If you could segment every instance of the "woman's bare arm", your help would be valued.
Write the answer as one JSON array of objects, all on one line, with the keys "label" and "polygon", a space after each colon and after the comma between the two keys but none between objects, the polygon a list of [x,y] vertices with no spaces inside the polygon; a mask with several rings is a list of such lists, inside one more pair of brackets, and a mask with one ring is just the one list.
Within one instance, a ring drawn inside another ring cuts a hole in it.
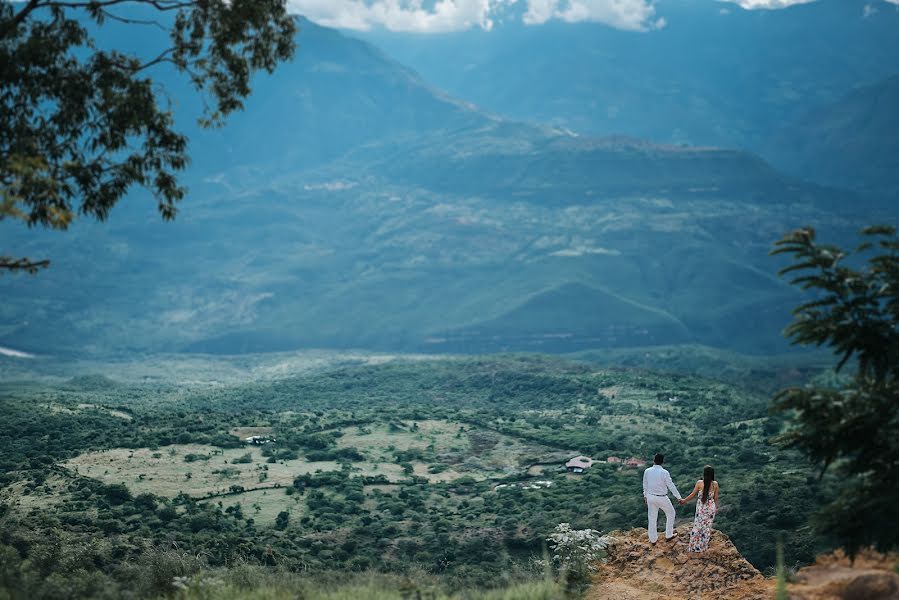
[{"label": "woman's bare arm", "polygon": [[702,481],[697,481],[692,492],[685,498],[681,500],[680,504],[684,504],[690,501],[697,495],[701,488]]}]

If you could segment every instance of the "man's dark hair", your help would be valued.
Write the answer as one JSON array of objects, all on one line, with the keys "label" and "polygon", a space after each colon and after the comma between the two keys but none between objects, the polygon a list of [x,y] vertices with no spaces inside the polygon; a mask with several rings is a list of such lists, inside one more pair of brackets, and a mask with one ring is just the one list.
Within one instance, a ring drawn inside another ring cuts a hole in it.
[{"label": "man's dark hair", "polygon": [[664,455],[660,453],[656,453],[654,457],[654,464],[658,465],[662,465],[664,462]]}]

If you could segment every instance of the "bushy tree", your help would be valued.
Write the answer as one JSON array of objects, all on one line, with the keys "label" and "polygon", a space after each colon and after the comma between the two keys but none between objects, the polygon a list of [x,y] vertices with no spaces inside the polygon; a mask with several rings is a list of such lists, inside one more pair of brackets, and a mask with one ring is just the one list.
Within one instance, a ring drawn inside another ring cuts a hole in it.
[{"label": "bushy tree", "polygon": [[[188,164],[187,139],[175,130],[169,100],[150,73],[164,64],[187,77],[197,91],[210,101],[200,123],[205,126],[219,125],[228,114],[241,108],[250,91],[250,76],[257,70],[273,71],[277,63],[293,56],[295,23],[286,11],[286,0],[0,0],[0,220],[13,217],[33,226],[66,229],[79,213],[102,220],[133,185],[145,187],[154,194],[163,219],[172,219],[185,192],[175,176]],[[134,27],[136,37],[146,33],[141,28],[162,28],[168,31],[170,41],[147,57],[97,47],[88,28],[100,28],[112,20]],[[0,256],[0,270],[35,270],[48,265],[48,261]]]},{"label": "bushy tree", "polygon": [[839,357],[835,370],[851,369],[851,382],[840,387],[794,387],[780,392],[775,399],[775,409],[793,414],[793,426],[780,438],[784,444],[804,450],[823,470],[832,467],[839,471],[840,496],[822,512],[818,521],[821,530],[831,535],[851,553],[870,543],[882,549],[899,546],[899,523],[885,516],[892,514],[899,501],[899,342],[899,240],[895,227],[879,226],[863,230],[864,241],[853,252],[818,242],[813,228],[796,230],[777,242],[773,254],[791,254],[794,263],[780,271],[794,276],[790,282],[813,294],[812,298],[794,310],[794,321],[785,331],[795,344],[830,346]]},{"label": "bushy tree", "polygon": [[102,492],[111,505],[119,505],[131,500],[132,496],[130,492],[126,486],[122,484],[111,484],[103,487]]},{"label": "bushy tree", "polygon": [[584,584],[588,581],[590,573],[596,570],[596,562],[605,557],[605,552],[608,545],[608,539],[595,530],[589,529],[576,530],[572,529],[569,523],[560,523],[547,539],[551,547],[553,562],[565,576],[570,586],[578,586]]}]

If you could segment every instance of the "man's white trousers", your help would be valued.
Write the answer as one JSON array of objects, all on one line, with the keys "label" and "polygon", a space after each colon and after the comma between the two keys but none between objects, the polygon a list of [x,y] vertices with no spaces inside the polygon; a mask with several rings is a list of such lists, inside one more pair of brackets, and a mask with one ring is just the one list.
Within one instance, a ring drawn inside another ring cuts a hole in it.
[{"label": "man's white trousers", "polygon": [[648,519],[649,542],[656,543],[658,539],[657,523],[658,519],[658,512],[660,509],[664,511],[666,518],[666,522],[665,535],[666,539],[672,537],[674,533],[674,522],[676,515],[675,510],[668,496],[659,496],[647,495]]}]

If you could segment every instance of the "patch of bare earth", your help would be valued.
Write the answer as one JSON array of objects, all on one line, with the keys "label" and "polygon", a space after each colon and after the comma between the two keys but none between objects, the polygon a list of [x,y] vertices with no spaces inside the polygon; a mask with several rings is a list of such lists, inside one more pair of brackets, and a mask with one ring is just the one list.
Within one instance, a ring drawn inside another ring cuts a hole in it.
[{"label": "patch of bare earth", "polygon": [[899,575],[895,570],[899,558],[895,555],[886,555],[872,551],[864,551],[851,562],[841,550],[837,552],[819,557],[815,564],[799,570],[792,578],[789,586],[790,598],[798,600],[899,600]]}]

